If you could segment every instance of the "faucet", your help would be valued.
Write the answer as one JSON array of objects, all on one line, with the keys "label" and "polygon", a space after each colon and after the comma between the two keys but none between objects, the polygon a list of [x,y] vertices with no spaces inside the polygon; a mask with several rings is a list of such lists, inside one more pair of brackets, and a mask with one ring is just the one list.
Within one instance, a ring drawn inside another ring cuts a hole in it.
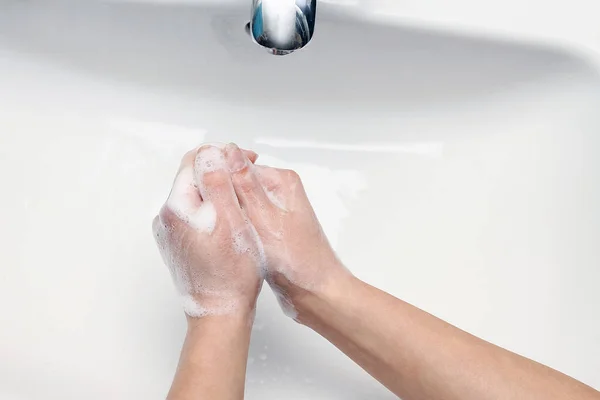
[{"label": "faucet", "polygon": [[286,55],[305,46],[311,39],[313,35],[316,15],[316,0],[252,0],[252,12],[248,28],[253,41],[267,49],[272,55]]}]

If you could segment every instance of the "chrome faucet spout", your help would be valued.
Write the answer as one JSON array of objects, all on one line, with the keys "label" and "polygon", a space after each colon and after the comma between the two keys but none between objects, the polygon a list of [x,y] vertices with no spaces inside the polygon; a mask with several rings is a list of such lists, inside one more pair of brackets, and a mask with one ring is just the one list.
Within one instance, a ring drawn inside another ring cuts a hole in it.
[{"label": "chrome faucet spout", "polygon": [[256,43],[268,49],[270,53],[277,55],[286,55],[305,46],[311,40],[314,31],[317,0],[252,0],[252,10],[250,22],[250,35]]}]

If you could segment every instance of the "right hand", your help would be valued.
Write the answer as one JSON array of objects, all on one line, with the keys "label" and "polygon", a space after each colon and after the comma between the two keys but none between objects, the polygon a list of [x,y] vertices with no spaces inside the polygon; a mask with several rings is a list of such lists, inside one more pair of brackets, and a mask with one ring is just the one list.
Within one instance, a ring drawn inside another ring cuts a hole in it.
[{"label": "right hand", "polygon": [[[267,281],[276,294],[284,312],[294,318],[298,317],[295,301],[304,294],[323,291],[338,278],[350,274],[337,258],[325,235],[309,201],[299,176],[295,171],[253,165],[235,144],[225,146],[224,152],[232,173],[232,181],[241,206],[256,229],[263,244],[267,261]],[[231,167],[238,164],[239,168]]]}]

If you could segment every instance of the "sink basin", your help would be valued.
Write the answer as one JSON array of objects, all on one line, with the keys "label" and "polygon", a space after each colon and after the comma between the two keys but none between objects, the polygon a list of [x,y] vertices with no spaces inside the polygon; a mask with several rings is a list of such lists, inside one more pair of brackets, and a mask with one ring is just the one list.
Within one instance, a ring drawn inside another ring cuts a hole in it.
[{"label": "sink basin", "polygon": [[[558,369],[600,389],[599,243],[600,235],[600,76],[597,69],[570,49],[468,35],[354,17],[341,6],[323,4],[311,45],[287,57],[273,57],[251,42],[244,31],[249,12],[247,2],[214,4],[59,2],[26,1],[0,4],[0,176],[6,191],[0,202],[2,252],[0,256],[0,397],[4,399],[163,399],[173,378],[186,323],[151,234],[150,223],[166,196],[182,153],[204,141],[233,141],[260,152],[262,163],[296,169],[339,256],[357,276],[478,336]],[[252,339],[247,380],[247,399],[392,399],[392,395],[318,335],[283,316],[267,286],[260,297]]]}]

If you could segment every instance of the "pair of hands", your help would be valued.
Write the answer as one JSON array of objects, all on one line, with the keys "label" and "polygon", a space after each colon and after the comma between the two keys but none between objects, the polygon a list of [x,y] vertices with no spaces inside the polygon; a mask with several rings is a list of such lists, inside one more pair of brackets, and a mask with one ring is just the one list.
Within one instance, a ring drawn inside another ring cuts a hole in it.
[{"label": "pair of hands", "polygon": [[164,261],[169,268],[183,303],[186,314],[192,318],[205,316],[252,312],[265,278],[278,297],[284,312],[294,318],[298,317],[294,302],[303,293],[323,290],[337,274],[347,272],[338,261],[324,234],[307,197],[299,176],[293,171],[255,165],[257,154],[240,148],[232,143],[222,148],[206,145],[187,153],[183,158],[168,199],[153,223],[154,235]]},{"label": "pair of hands", "polygon": [[154,233],[164,260],[169,267],[182,299],[190,324],[169,399],[240,399],[244,397],[244,381],[250,334],[248,322],[252,320],[257,297],[264,278],[275,291],[284,310],[298,321],[310,327],[334,344],[399,397],[405,399],[483,400],[500,399],[563,399],[600,400],[600,392],[553,370],[483,341],[351,276],[337,260],[317,220],[298,176],[292,171],[254,165],[257,155],[231,144],[224,147],[204,146],[185,155],[168,199],[154,223]]}]

